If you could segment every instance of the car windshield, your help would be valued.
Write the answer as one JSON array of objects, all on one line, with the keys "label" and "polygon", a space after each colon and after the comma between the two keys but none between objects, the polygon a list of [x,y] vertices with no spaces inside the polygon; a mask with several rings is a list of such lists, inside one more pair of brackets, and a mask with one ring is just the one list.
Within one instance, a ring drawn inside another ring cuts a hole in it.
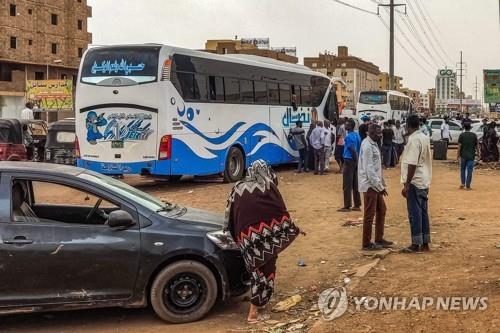
[{"label": "car windshield", "polygon": [[161,199],[154,197],[131,186],[123,182],[113,179],[113,178],[89,171],[85,171],[77,177],[87,180],[105,187],[113,191],[114,192],[131,199],[136,202],[147,208],[157,212],[165,211],[173,209],[174,205],[170,203],[162,201]]}]

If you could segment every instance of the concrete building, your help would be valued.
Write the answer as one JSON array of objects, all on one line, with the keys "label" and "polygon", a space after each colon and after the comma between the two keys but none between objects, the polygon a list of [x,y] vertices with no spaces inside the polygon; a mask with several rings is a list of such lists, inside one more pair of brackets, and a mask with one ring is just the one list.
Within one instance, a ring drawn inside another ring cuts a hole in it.
[{"label": "concrete building", "polygon": [[380,72],[379,67],[370,62],[365,61],[357,57],[349,55],[347,46],[339,46],[337,55],[325,53],[323,54],[320,53],[318,57],[304,57],[304,65],[316,71],[321,72],[331,77],[341,77],[346,83],[346,93],[343,97],[343,101],[346,108],[355,109],[360,91],[371,90],[379,90],[379,78]]},{"label": "concrete building", "polygon": [[0,4],[0,118],[20,117],[20,110],[24,108],[26,80],[63,79],[71,79],[75,82],[81,57],[92,40],[92,36],[87,29],[87,18],[92,16],[91,7],[87,6],[86,0],[2,0]]},{"label": "concrete building", "polygon": [[[389,81],[389,73],[385,72],[381,72],[379,76],[379,90],[389,90],[390,86]],[[394,86],[394,90],[400,91],[402,87],[402,82],[403,78],[398,76],[394,76],[395,85]]]},{"label": "concrete building", "polygon": [[427,93],[421,95],[422,111],[426,114],[434,114],[435,112],[435,89],[428,89]]},{"label": "concrete building", "polygon": [[404,87],[403,86],[400,90],[400,91],[411,98],[412,98],[414,107],[419,112],[423,111],[422,110],[423,106],[422,94],[419,92],[421,91],[414,90]]},{"label": "concrete building", "polygon": [[282,61],[292,63],[298,63],[298,58],[294,56],[289,55],[282,52],[274,51],[270,49],[266,49],[258,48],[257,45],[244,43],[240,40],[221,39],[219,40],[208,40],[205,44],[205,49],[201,51],[204,51],[219,54],[246,54],[260,56],[264,57],[271,58]]},{"label": "concrete building", "polygon": [[459,98],[459,93],[457,85],[457,74],[450,69],[445,68],[445,69],[439,69],[436,78],[436,112],[440,113],[444,113],[452,111],[448,106],[448,100]]}]

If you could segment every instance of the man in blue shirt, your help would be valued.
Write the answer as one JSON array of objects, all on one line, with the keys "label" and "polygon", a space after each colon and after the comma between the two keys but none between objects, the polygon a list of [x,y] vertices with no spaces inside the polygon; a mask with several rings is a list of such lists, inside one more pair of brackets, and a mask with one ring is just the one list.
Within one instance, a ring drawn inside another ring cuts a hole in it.
[{"label": "man in blue shirt", "polygon": [[347,212],[351,211],[353,196],[354,198],[354,206],[352,210],[356,211],[360,211],[361,203],[361,199],[358,187],[358,173],[357,166],[361,143],[361,138],[358,133],[354,131],[355,123],[353,119],[350,119],[346,122],[345,126],[348,133],[345,139],[343,156],[344,160],[343,179],[344,207],[338,211]]}]

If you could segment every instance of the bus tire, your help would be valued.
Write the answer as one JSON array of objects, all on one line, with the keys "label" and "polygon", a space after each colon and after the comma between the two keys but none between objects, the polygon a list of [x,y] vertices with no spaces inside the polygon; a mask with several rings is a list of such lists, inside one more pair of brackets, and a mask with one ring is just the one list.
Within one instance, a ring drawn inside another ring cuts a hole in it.
[{"label": "bus tire", "polygon": [[241,150],[236,147],[232,147],[229,151],[226,160],[224,174],[224,182],[229,183],[238,181],[242,179],[244,174],[245,168],[245,163],[244,156]]},{"label": "bus tire", "polygon": [[180,181],[182,177],[182,175],[171,175],[168,177],[168,181],[172,183],[175,183]]}]

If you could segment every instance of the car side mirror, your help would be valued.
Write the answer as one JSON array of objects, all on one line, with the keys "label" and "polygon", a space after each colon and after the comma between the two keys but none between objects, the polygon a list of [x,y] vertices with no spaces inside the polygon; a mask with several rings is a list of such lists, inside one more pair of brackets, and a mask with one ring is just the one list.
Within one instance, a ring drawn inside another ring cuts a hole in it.
[{"label": "car side mirror", "polygon": [[108,221],[107,222],[108,226],[113,228],[120,227],[126,228],[134,225],[136,223],[135,222],[133,218],[128,212],[121,210],[117,210],[111,212],[108,217]]}]

